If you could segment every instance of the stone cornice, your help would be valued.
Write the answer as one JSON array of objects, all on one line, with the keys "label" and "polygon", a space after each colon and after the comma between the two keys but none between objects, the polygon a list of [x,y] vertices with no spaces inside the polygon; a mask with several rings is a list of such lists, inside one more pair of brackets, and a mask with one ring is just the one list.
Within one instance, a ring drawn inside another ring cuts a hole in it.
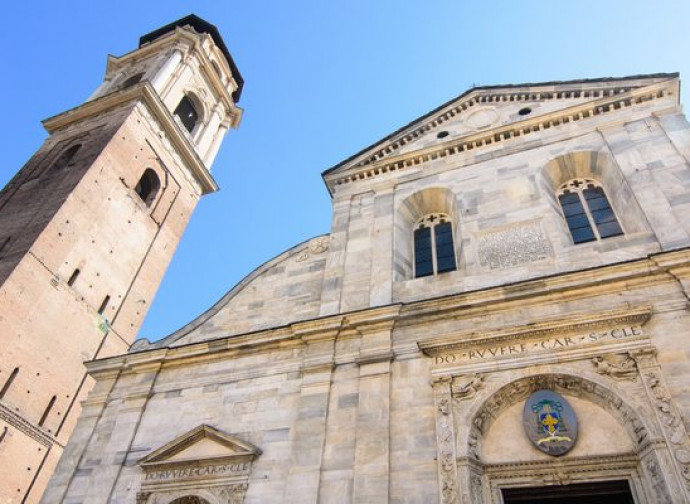
[{"label": "stone cornice", "polygon": [[77,107],[47,119],[42,123],[47,131],[51,134],[74,123],[105,112],[125,104],[139,100],[143,102],[168,136],[194,177],[202,188],[202,194],[214,192],[218,189],[216,182],[188,139],[182,132],[170,112],[165,106],[152,86],[147,82],[143,82],[137,85],[102,97],[85,103]]},{"label": "stone cornice", "polygon": [[18,413],[14,411],[2,401],[0,401],[0,419],[46,447],[50,447],[54,444],[63,447],[54,437],[48,434]]},{"label": "stone cornice", "polygon": [[495,344],[511,339],[549,336],[578,331],[594,329],[613,324],[637,324],[642,325],[648,321],[652,314],[652,306],[642,306],[631,308],[625,308],[595,313],[579,313],[565,317],[559,317],[532,324],[510,327],[492,331],[474,331],[433,339],[418,343],[419,348],[426,356],[432,356],[440,352],[475,345],[480,337],[483,342]]},{"label": "stone cornice", "polygon": [[[124,369],[131,370],[144,363],[162,362],[165,367],[214,360],[244,353],[261,352],[324,340],[319,335],[327,339],[353,336],[347,321],[353,319],[365,322],[368,314],[385,323],[423,323],[435,318],[470,316],[475,310],[485,310],[487,305],[494,305],[499,309],[504,305],[530,297],[557,295],[562,299],[566,292],[593,295],[619,289],[621,282],[625,282],[632,290],[639,285],[669,281],[666,270],[657,264],[668,259],[677,267],[690,264],[690,247],[625,263],[602,266],[588,270],[564,273],[550,277],[529,280],[512,285],[492,287],[484,290],[454,294],[436,299],[378,307],[306,321],[238,336],[224,337],[181,346],[156,349],[107,358],[86,363],[88,372],[95,377],[109,370]],[[617,316],[644,319],[651,308],[638,306],[624,309],[608,314],[583,315],[583,321],[571,320],[564,323],[596,323],[597,317],[610,321]],[[559,327],[555,321],[550,321],[542,330],[558,331]],[[539,330],[539,326],[530,326],[529,330]],[[392,318],[386,316],[394,314]]]},{"label": "stone cornice", "polygon": [[[606,96],[549,113],[488,130],[468,135],[404,154],[392,155],[393,149],[387,149],[381,157],[338,170],[324,176],[331,193],[338,186],[395,172],[431,161],[498,144],[511,139],[526,137],[535,132],[541,132],[547,129],[590,118],[603,115],[650,101],[678,95],[678,80],[672,79],[664,82],[635,89],[628,88],[623,92]],[[479,103],[485,103],[480,96],[462,104],[469,106]],[[494,102],[495,95],[487,95],[487,103]]]}]

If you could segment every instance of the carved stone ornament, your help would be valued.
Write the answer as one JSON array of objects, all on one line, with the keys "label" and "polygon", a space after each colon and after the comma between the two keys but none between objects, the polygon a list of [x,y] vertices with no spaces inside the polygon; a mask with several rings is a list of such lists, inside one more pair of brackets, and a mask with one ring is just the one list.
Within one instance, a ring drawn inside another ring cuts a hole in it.
[{"label": "carved stone ornament", "polygon": [[322,236],[314,239],[309,242],[309,245],[298,254],[296,260],[298,262],[303,262],[310,258],[312,255],[316,255],[321,254],[325,252],[329,249],[330,241],[330,236]]},{"label": "carved stone ornament", "polygon": [[451,381],[449,377],[445,376],[432,379],[432,386],[434,390],[436,409],[436,428],[438,469],[441,500],[442,504],[455,504],[459,502],[458,490],[457,486],[458,476],[455,451],[455,438],[451,397]]},{"label": "carved stone ornament", "polygon": [[475,374],[459,376],[453,379],[452,388],[453,396],[459,399],[470,399],[474,397],[478,391],[483,387],[484,375],[475,373]]},{"label": "carved stone ornament", "polygon": [[560,395],[550,390],[539,390],[532,394],[525,403],[523,411],[523,426],[530,441],[540,450],[552,456],[561,456],[568,452],[576,443],[578,432],[578,425],[575,413],[567,400]]},{"label": "carved stone ornament", "polygon": [[635,381],[638,374],[635,360],[630,355],[624,354],[609,354],[592,357],[592,362],[596,368],[596,372],[602,375],[605,375],[617,380],[628,380]]}]

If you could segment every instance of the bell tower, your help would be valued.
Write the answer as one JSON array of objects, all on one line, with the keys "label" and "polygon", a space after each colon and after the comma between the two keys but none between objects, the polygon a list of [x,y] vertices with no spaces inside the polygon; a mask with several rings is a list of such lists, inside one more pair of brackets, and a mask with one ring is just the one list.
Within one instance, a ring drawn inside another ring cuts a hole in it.
[{"label": "bell tower", "polygon": [[216,27],[192,14],[141,37],[138,49],[119,57],[109,56],[105,79],[84,104],[42,122],[50,137],[0,193],[0,502],[37,502],[60,456],[91,384],[81,363],[126,352],[132,344],[187,223],[200,197],[218,189],[209,169],[228,130],[238,126],[243,112],[237,105],[244,85],[240,74]]}]

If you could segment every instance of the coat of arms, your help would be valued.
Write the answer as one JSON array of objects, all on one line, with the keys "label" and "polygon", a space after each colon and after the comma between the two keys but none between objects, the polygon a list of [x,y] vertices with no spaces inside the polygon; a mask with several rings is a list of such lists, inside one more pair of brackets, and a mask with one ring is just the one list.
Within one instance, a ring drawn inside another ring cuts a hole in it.
[{"label": "coat of arms", "polygon": [[541,390],[532,394],[526,402],[523,412],[523,422],[527,435],[537,448],[551,455],[558,456],[562,455],[569,451],[575,443],[577,436],[577,421],[573,410],[568,402],[558,394],[549,390]]}]

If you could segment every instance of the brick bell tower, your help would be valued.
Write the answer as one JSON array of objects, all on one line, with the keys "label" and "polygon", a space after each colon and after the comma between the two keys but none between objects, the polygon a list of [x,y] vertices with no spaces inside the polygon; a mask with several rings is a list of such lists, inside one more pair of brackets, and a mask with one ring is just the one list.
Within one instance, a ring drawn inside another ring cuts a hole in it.
[{"label": "brick bell tower", "polygon": [[238,126],[243,111],[237,106],[244,82],[216,27],[192,14],[141,37],[138,49],[119,57],[109,56],[105,80],[84,104],[42,122],[50,135],[42,146],[0,193],[0,503],[38,502],[79,414],[79,405],[91,386],[82,362],[126,352],[134,340],[189,219],[200,197],[218,188],[209,170],[227,130]]}]

